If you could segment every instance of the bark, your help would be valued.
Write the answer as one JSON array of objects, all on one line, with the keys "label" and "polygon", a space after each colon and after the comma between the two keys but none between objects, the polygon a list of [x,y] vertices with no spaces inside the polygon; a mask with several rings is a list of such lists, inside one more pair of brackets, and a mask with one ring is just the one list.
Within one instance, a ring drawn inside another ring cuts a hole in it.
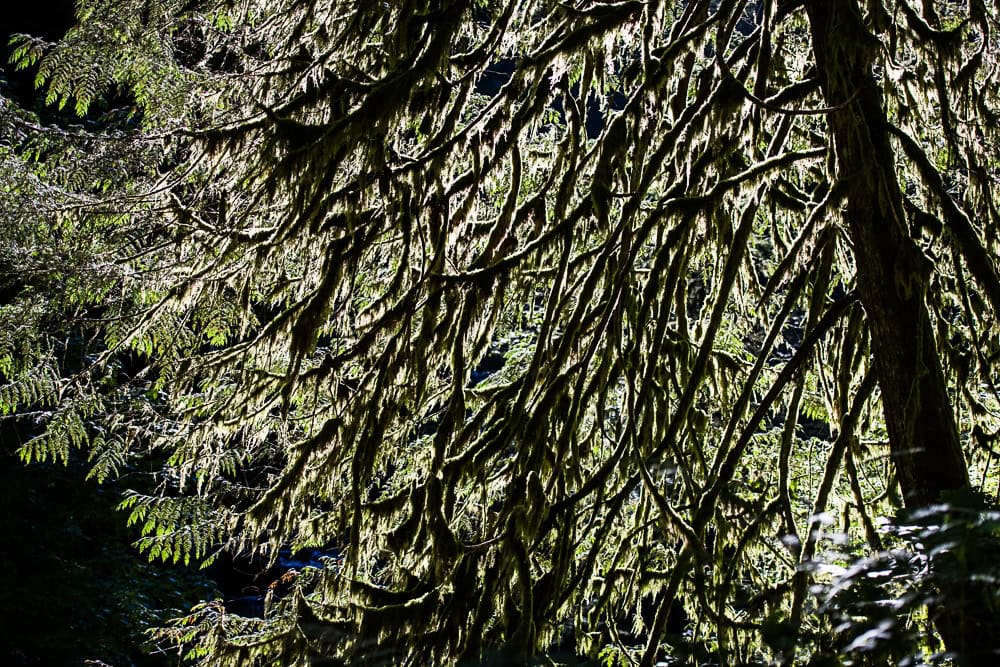
[{"label": "bark", "polygon": [[[968,474],[924,296],[932,267],[908,232],[881,93],[871,71],[878,43],[865,27],[856,0],[812,0],[806,4],[818,72],[827,105],[838,108],[827,115],[833,141],[837,177],[846,187],[847,197],[844,218],[856,261],[858,289],[865,309],[872,338],[874,360],[890,442],[890,449],[907,507],[920,507],[943,501],[942,494],[968,486]],[[942,591],[942,601],[932,613],[948,649],[960,652],[972,660],[1000,647],[1000,636],[990,630],[998,626],[985,604],[977,603],[980,591]]]}]

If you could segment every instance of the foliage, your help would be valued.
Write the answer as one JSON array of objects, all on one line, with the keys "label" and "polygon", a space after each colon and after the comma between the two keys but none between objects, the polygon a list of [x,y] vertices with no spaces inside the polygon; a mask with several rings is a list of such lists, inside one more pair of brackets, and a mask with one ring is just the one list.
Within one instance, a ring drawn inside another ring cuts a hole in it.
[{"label": "foliage", "polygon": [[[984,594],[986,604],[995,608],[1000,579],[997,567],[997,532],[1000,527],[1000,515],[980,498],[963,498],[961,504],[946,505],[901,512],[896,521],[882,525],[881,531],[893,548],[869,556],[849,558],[847,568],[820,561],[816,566],[833,574],[829,582],[817,587],[817,593],[823,601],[820,612],[830,617],[837,634],[838,654],[848,656],[844,664],[871,664],[876,658],[899,665],[953,664],[957,651],[946,651],[933,640],[926,609],[947,590],[963,588],[969,605],[971,596]],[[835,547],[827,556],[844,563],[844,555]],[[973,589],[976,582],[987,584],[982,592]]]},{"label": "foliage", "polygon": [[[4,410],[35,410],[48,435],[24,448],[24,459],[56,458],[88,436],[102,477],[121,470],[131,452],[154,450],[168,461],[159,475],[161,498],[134,500],[150,555],[177,560],[209,558],[217,549],[273,554],[281,547],[339,546],[345,563],[309,572],[259,620],[235,619],[208,603],[194,610],[171,636],[202,664],[304,663],[311,654],[421,664],[480,660],[494,651],[523,660],[557,648],[594,659],[618,655],[647,664],[683,651],[729,665],[822,654],[833,641],[808,589],[823,515],[879,551],[873,516],[898,499],[873,366],[868,312],[859,306],[856,248],[841,214],[851,167],[837,164],[803,2],[335,2],[158,3],[81,1],[78,27],[57,45],[19,42],[21,63],[36,66],[52,100],[84,110],[103,85],[121,86],[135,97],[143,128],[118,136],[40,131],[37,137],[65,139],[52,173],[19,147],[20,173],[5,192],[58,206],[40,221],[46,238],[11,246],[55,250],[54,223],[97,245],[101,263],[75,259],[69,306],[100,308],[99,341],[70,380],[38,318],[27,321],[38,351],[11,348]],[[927,305],[976,486],[995,493],[992,440],[997,428],[996,229],[996,10],[981,3],[886,3],[865,2],[865,23],[894,152],[883,157],[899,175],[911,251],[898,257],[891,289]],[[121,151],[126,178],[75,176],[82,145]],[[829,437],[806,438],[800,422],[824,420]],[[500,63],[512,63],[495,94],[484,86]],[[137,359],[148,365],[121,383],[118,370]],[[688,619],[677,640],[667,631],[671,616]]]}]

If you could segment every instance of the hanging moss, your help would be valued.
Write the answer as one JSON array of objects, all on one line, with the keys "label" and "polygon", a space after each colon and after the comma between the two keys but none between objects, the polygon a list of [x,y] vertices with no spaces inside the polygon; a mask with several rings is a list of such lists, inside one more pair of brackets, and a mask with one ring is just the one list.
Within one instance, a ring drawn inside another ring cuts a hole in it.
[{"label": "hanging moss", "polygon": [[[477,662],[497,651],[524,663],[565,645],[582,660],[625,654],[645,665],[673,657],[735,665],[822,655],[834,630],[807,597],[822,543],[815,514],[829,512],[850,542],[878,544],[874,517],[887,511],[898,481],[875,445],[888,437],[873,379],[872,302],[876,286],[924,307],[951,386],[960,437],[996,432],[997,297],[995,175],[997,71],[991,40],[999,17],[983,3],[847,3],[872,86],[881,88],[887,148],[871,159],[900,181],[871,199],[872,210],[901,212],[908,254],[896,256],[886,285],[867,285],[856,226],[842,214],[875,164],[846,164],[838,119],[871,102],[870,90],[830,88],[831,70],[808,38],[817,18],[798,3],[750,2],[575,3],[418,1],[390,3],[80,3],[78,26],[55,46],[22,41],[17,57],[35,66],[51,100],[85,108],[103,86],[131,89],[144,114],[129,146],[168,153],[156,170],[130,170],[133,186],[80,202],[79,152],[65,139],[59,192],[43,191],[53,174],[26,170],[15,191],[54,207],[45,224],[78,230],[106,209],[125,217],[96,233],[108,245],[75,267],[85,277],[98,260],[110,268],[85,289],[106,312],[93,334],[100,343],[82,372],[56,365],[50,342],[30,349],[0,338],[0,405],[6,413],[45,412],[46,435],[21,450],[26,460],[65,457],[66,447],[90,447],[100,477],[126,468],[130,449],[163,451],[162,496],[131,497],[133,520],[145,523],[144,549],[165,559],[203,558],[223,548],[274,557],[282,545],[336,547],[345,559],[297,578],[261,619],[239,619],[208,602],[162,633],[200,664],[304,664],[313,657],[407,664]],[[967,453],[972,482],[991,494],[998,489],[992,449],[978,446]],[[146,368],[105,392],[100,380],[129,353]],[[821,420],[828,439],[806,438],[800,423]],[[123,161],[112,138],[80,137]],[[23,299],[15,304],[37,333],[43,321]],[[500,63],[510,63],[498,91],[484,85]],[[48,136],[22,120],[20,133]],[[668,628],[682,609],[686,628]]]}]

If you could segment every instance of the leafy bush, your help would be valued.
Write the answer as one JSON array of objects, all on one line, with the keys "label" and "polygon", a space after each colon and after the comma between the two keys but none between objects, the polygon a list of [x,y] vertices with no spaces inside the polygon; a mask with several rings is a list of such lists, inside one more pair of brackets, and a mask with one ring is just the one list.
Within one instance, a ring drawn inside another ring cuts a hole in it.
[{"label": "leafy bush", "polygon": [[[833,645],[847,665],[884,664],[887,660],[900,665],[971,664],[977,657],[977,646],[969,646],[966,652],[945,652],[934,637],[932,626],[937,626],[944,635],[956,622],[982,622],[983,611],[996,615],[1000,591],[1000,512],[980,496],[967,492],[950,496],[947,503],[900,512],[892,521],[887,521],[880,527],[890,548],[867,558],[829,552],[816,569],[833,574],[831,583],[817,585],[814,590],[822,599],[821,611],[829,619],[835,638]],[[936,617],[928,616],[927,607],[940,610]],[[834,564],[839,559],[849,559],[846,567]]]}]

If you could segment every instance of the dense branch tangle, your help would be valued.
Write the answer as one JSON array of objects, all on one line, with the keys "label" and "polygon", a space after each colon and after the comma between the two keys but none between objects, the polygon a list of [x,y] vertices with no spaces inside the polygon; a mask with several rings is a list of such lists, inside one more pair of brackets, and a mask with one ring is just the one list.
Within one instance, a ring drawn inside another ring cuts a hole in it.
[{"label": "dense branch tangle", "polygon": [[[231,549],[340,544],[345,565],[321,571],[252,637],[205,635],[216,659],[246,660],[249,654],[364,653],[375,642],[418,664],[474,657],[496,647],[527,657],[567,641],[591,656],[613,639],[651,665],[660,649],[671,608],[686,602],[696,634],[714,634],[720,661],[744,662],[761,615],[793,606],[800,622],[804,585],[794,566],[816,550],[812,512],[824,510],[845,452],[872,474],[856,436],[876,429],[864,312],[854,305],[852,253],[838,220],[844,193],[831,160],[824,115],[837,101],[820,97],[804,13],[797,2],[559,3],[526,1],[505,3],[268,3],[233,13],[234,30],[204,39],[238,58],[239,78],[191,64],[195,84],[253,102],[253,109],[205,106],[202,125],[184,133],[189,153],[169,202],[180,238],[163,298],[116,343],[143,348],[158,322],[229,300],[243,306],[212,318],[213,345],[189,357],[159,362],[177,422],[154,437],[171,454],[179,485],[225,508]],[[952,115],[945,91],[959,89],[968,109],[995,115],[986,41],[996,18],[976,2],[959,28],[902,2],[896,16],[873,15],[887,88],[901,80],[907,102],[889,110],[899,127],[914,221],[943,219],[948,233],[916,240],[978,281],[949,291],[944,274],[930,284],[941,336],[986,330],[981,293],[995,294],[995,269],[971,220],[997,220],[980,142],[995,142],[995,126]],[[798,413],[824,414],[839,435],[823,478],[824,452],[817,453],[815,475],[791,469]],[[863,495],[892,492],[882,472],[859,482],[855,467],[843,493],[871,526]],[[942,136],[949,180],[962,173],[961,195],[946,190],[925,151]],[[233,479],[264,462],[283,468],[239,496]],[[996,410],[995,393],[958,396],[982,423]],[[499,91],[486,94],[487,72],[504,62],[515,63]],[[951,356],[992,384],[992,359]],[[784,340],[793,319],[806,334],[793,351]],[[914,63],[936,69],[936,80],[908,76]],[[780,534],[800,535],[806,550],[781,546]],[[745,460],[773,463],[751,475]],[[210,326],[193,316],[189,324],[204,335]]]}]

